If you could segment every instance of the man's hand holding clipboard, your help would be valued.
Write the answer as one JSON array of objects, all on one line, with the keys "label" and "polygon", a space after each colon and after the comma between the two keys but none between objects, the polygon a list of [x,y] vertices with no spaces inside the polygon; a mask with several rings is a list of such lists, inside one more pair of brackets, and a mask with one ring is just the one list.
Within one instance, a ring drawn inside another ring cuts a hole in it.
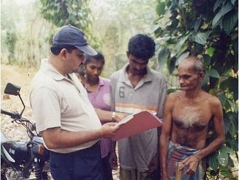
[{"label": "man's hand holding clipboard", "polygon": [[153,128],[159,127],[163,124],[162,123],[161,119],[160,119],[152,113],[148,111],[141,111],[141,112],[130,115],[120,121],[116,124],[116,126],[120,126],[113,137],[112,136],[112,140],[116,141],[120,139],[134,135],[142,132]]}]

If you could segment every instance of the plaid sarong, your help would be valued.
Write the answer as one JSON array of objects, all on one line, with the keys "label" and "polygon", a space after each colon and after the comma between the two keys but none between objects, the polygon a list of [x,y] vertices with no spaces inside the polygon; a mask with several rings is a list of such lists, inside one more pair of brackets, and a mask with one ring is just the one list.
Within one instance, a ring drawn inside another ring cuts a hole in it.
[{"label": "plaid sarong", "polygon": [[[170,141],[169,144],[168,154],[167,167],[167,171],[168,175],[171,180],[175,180],[176,173],[177,169],[178,162],[180,162],[186,158],[194,154],[199,151],[200,150],[198,150],[184,146],[178,145],[180,144],[175,144]],[[182,180],[202,180],[204,177],[205,171],[202,160],[200,161],[197,169],[195,174],[190,175],[186,175],[185,173],[188,168],[188,166],[183,169],[182,172]]]}]

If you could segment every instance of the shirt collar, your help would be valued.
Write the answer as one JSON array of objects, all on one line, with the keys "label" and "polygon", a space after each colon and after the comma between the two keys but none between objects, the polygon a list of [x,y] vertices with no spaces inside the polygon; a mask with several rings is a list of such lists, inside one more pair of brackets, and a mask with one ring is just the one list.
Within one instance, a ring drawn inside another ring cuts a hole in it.
[{"label": "shirt collar", "polygon": [[[127,73],[127,69],[129,65],[129,63],[125,64],[121,71],[120,79],[118,79],[122,82],[127,82],[129,81]],[[147,66],[146,65],[147,72],[143,78],[142,80],[145,82],[152,81],[153,77],[153,73],[151,69]]]},{"label": "shirt collar", "polygon": [[[100,76],[99,79],[98,88],[102,86],[104,86],[104,82],[102,78]],[[84,77],[84,82],[85,80],[84,86],[89,93],[90,91],[88,89],[89,85],[86,81],[86,77]]]},{"label": "shirt collar", "polygon": [[59,72],[49,63],[48,59],[43,59],[41,62],[41,69],[43,72],[47,72],[49,76],[51,76],[53,79],[58,80],[62,80],[66,78]]}]

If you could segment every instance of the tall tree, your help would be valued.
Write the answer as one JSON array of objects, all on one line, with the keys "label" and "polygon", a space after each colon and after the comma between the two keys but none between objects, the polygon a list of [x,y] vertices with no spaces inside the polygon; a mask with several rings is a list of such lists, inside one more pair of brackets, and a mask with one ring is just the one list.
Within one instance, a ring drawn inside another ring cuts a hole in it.
[{"label": "tall tree", "polygon": [[[16,62],[16,54],[15,56],[16,49],[16,45],[18,40],[16,28],[16,24],[19,20],[19,10],[18,12],[19,7],[16,5],[15,5],[13,0],[7,1],[2,0],[1,3],[1,20],[2,18],[1,25],[1,45],[2,43],[1,49],[2,61],[5,61],[7,58],[7,62],[10,64],[12,64]],[[15,12],[15,16],[11,15],[11,12]]]},{"label": "tall tree", "polygon": [[27,67],[38,66],[40,63],[40,59],[46,58],[48,55],[48,46],[46,46],[46,42],[49,39],[47,38],[52,31],[52,25],[46,22],[46,20],[41,17],[39,10],[39,2],[34,0],[28,1],[7,0],[2,0],[1,15],[2,19],[1,24],[1,40],[2,44],[1,49],[2,62],[14,63],[23,66]]},{"label": "tall tree", "polygon": [[52,23],[57,27],[60,27],[64,25],[70,24],[75,26],[85,32],[86,36],[88,36],[88,39],[94,39],[94,37],[93,37],[90,29],[92,20],[91,11],[88,5],[89,1],[87,0],[40,0],[42,6],[41,7],[41,13],[46,20]]},{"label": "tall tree", "polygon": [[[158,42],[159,42],[158,57],[159,64],[162,65],[166,63],[170,74],[174,74],[176,65],[188,55],[197,55],[204,60],[206,68],[206,76],[202,85],[205,90],[218,97],[221,101],[223,107],[226,138],[226,143],[217,151],[207,157],[208,173],[215,176],[230,179],[234,178],[232,170],[234,163],[232,157],[236,158],[238,149],[238,109],[237,105],[238,97],[238,13],[238,0],[158,0],[158,4],[156,8],[159,18],[155,23],[154,32]],[[215,137],[210,137],[209,142],[210,140]]]}]

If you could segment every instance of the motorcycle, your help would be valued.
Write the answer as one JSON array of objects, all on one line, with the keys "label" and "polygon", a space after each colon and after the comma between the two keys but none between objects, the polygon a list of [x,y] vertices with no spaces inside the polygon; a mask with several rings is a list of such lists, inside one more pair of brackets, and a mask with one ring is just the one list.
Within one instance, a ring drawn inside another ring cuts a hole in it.
[{"label": "motorcycle", "polygon": [[7,82],[4,92],[5,94],[18,96],[20,98],[23,108],[20,114],[17,112],[9,112],[1,109],[1,114],[7,115],[11,117],[13,123],[17,123],[25,127],[29,138],[29,140],[8,140],[3,132],[1,132],[1,180],[21,180],[29,178],[33,175],[35,180],[46,180],[50,179],[49,172],[49,151],[44,147],[42,138],[36,131],[36,125],[24,117],[22,115],[25,109],[25,105],[20,95],[20,91],[21,87]]}]

